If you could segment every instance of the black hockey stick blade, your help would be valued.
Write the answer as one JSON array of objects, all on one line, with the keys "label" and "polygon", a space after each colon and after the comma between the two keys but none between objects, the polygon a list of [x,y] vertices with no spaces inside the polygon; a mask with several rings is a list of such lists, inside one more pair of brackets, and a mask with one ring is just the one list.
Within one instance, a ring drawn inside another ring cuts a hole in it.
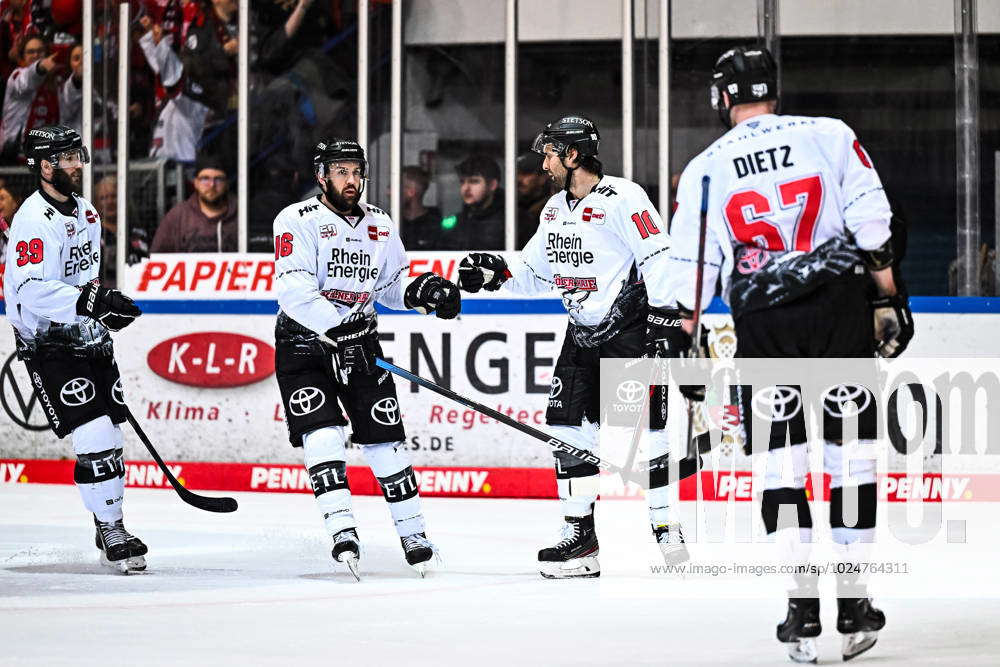
[{"label": "black hockey stick blade", "polygon": [[187,489],[176,479],[153,446],[144,432],[130,411],[126,410],[127,419],[134,430],[181,499],[186,503],[201,510],[220,513],[230,513],[238,510],[238,502],[232,497],[213,497],[199,495]]}]

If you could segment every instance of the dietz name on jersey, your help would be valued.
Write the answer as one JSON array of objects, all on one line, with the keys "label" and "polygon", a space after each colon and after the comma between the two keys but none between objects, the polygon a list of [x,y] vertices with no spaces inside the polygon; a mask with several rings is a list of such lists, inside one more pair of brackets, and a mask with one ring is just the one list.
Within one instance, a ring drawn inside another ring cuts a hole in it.
[{"label": "dietz name on jersey", "polygon": [[567,264],[576,267],[594,262],[594,255],[592,251],[583,251],[583,241],[581,237],[574,235],[565,236],[557,232],[550,232],[547,237],[547,258],[550,264]]},{"label": "dietz name on jersey", "polygon": [[64,264],[64,277],[68,277],[86,271],[95,266],[99,265],[100,261],[99,251],[94,248],[91,241],[88,241],[81,246],[75,246],[70,248],[69,259]]},{"label": "dietz name on jersey", "polygon": [[555,273],[554,278],[555,286],[567,290],[594,291],[598,290],[596,277],[583,277],[563,276]]},{"label": "dietz name on jersey", "polygon": [[327,264],[327,276],[333,278],[345,278],[363,281],[377,278],[379,274],[379,268],[372,266],[372,254],[362,251],[351,251],[339,248],[331,248],[330,260]]}]

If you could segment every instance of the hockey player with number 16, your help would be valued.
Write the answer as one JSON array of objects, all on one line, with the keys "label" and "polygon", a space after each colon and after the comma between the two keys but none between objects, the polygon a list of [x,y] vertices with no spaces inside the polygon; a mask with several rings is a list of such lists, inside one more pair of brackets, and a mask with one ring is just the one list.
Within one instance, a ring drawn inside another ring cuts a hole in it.
[{"label": "hockey player with number 16", "polygon": [[346,472],[345,411],[352,427],[352,443],[360,446],[390,509],[408,563],[423,574],[436,549],[426,537],[416,477],[407,457],[400,409],[392,376],[375,365],[382,352],[377,336],[376,302],[395,310],[412,310],[446,319],[457,317],[462,303],[456,285],[432,273],[424,273],[404,286],[410,267],[397,229],[388,215],[374,206],[359,202],[369,170],[362,147],[352,140],[334,139],[317,144],[312,165],[322,194],[284,208],[274,220],[275,274],[280,309],[276,325],[276,372],[292,446],[302,447],[315,495],[333,543],[333,559],[346,565],[357,578],[360,548]]}]

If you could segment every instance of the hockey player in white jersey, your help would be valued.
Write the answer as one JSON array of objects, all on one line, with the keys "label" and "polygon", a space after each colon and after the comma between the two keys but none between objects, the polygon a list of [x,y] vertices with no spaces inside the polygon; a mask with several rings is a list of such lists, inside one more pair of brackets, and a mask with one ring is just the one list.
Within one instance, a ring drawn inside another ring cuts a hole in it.
[{"label": "hockey player in white jersey", "polygon": [[71,128],[55,125],[29,130],[24,146],[28,165],[40,180],[40,188],[27,198],[16,213],[9,230],[4,287],[7,317],[14,329],[18,357],[24,362],[50,425],[59,439],[71,435],[77,461],[73,476],[85,506],[93,515],[96,528],[95,541],[104,563],[124,572],[145,570],[146,545],[126,530],[123,523],[124,465],[120,424],[126,420],[123,388],[109,332],[121,330],[142,313],[129,297],[99,285],[101,257],[101,221],[94,205],[79,196],[83,167],[90,159],[79,134]]},{"label": "hockey player in white jersey", "polygon": [[[473,253],[461,261],[459,287],[468,291],[497,290],[502,285],[514,293],[528,295],[558,290],[570,318],[567,332],[553,375],[546,415],[547,430],[560,439],[592,451],[598,444],[600,359],[674,356],[689,345],[676,312],[666,308],[674,302],[666,290],[667,230],[642,187],[626,179],[604,175],[598,156],[599,132],[592,120],[571,114],[552,123],[536,138],[533,149],[544,156],[543,167],[560,189],[542,208],[538,230],[522,251],[522,262],[510,267],[499,254]],[[540,572],[546,578],[597,577],[600,573],[593,513],[598,490],[598,468],[557,451],[555,465],[558,490],[565,521],[559,543],[538,553]],[[680,527],[668,498],[666,430],[655,409],[650,423],[656,431],[649,440],[651,471],[649,497],[652,530],[668,563],[688,559]]]},{"label": "hockey player in white jersey", "polygon": [[[849,357],[898,356],[914,333],[907,297],[893,279],[890,234],[890,207],[871,159],[846,123],[833,118],[777,115],[776,63],[764,48],[734,48],[720,56],[713,71],[712,102],[728,132],[692,160],[681,175],[673,224],[670,275],[678,280],[673,290],[689,330],[695,299],[702,179],[710,177],[702,303],[708,305],[719,277],[735,322],[738,357]],[[824,466],[831,477],[831,522],[833,538],[845,563],[863,562],[874,536],[876,511],[875,458],[852,460],[849,472],[842,470],[841,422],[825,412],[823,428]],[[790,419],[789,442],[795,475],[790,487],[780,473],[786,440],[784,428],[773,428],[766,448],[762,442],[757,449],[769,456],[761,507],[766,532],[798,536],[804,544],[811,541],[812,522],[804,484],[808,458],[804,420]],[[844,634],[843,657],[847,660],[872,647],[885,621],[884,613],[873,607],[862,582],[849,566],[838,578],[838,631]],[[816,662],[815,639],[821,632],[816,576],[800,574],[789,594],[787,619],[777,627],[777,638],[788,645],[792,660]],[[858,487],[857,521],[850,527],[844,523],[844,485]],[[863,413],[859,421],[860,443],[870,443],[876,436],[874,425]],[[795,506],[796,526],[778,526],[780,506]],[[805,550],[790,543],[789,560],[800,560]],[[746,428],[748,451],[752,443]]]},{"label": "hockey player in white jersey", "polygon": [[274,220],[276,284],[280,309],[276,326],[276,372],[292,446],[302,447],[315,495],[333,542],[333,559],[345,564],[357,578],[360,548],[346,472],[346,414],[351,424],[353,444],[359,445],[387,500],[408,563],[423,574],[436,549],[426,537],[417,481],[405,450],[405,435],[394,383],[389,373],[374,365],[381,352],[377,336],[376,302],[395,310],[412,310],[446,319],[457,317],[462,303],[456,285],[432,273],[423,273],[406,286],[409,264],[396,226],[384,211],[360,201],[369,168],[362,147],[352,140],[334,139],[317,144],[313,166],[322,195],[285,207]]}]

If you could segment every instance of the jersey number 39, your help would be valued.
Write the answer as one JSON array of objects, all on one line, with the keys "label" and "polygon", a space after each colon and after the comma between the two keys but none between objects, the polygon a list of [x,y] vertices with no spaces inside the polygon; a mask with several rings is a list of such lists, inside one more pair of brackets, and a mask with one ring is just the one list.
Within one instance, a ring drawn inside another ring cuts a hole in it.
[{"label": "jersey number 39", "polygon": [[38,264],[42,262],[44,253],[43,242],[40,238],[34,238],[27,242],[22,240],[16,244],[15,249],[18,254],[16,265],[22,267],[28,264]]},{"label": "jersey number 39", "polygon": [[812,175],[777,185],[777,191],[780,209],[799,209],[791,235],[793,247],[788,248],[778,225],[766,218],[775,211],[770,198],[756,189],[738,191],[729,196],[724,205],[724,215],[734,239],[741,243],[775,251],[794,250],[811,251],[816,223],[822,210],[823,184],[820,175]]}]

